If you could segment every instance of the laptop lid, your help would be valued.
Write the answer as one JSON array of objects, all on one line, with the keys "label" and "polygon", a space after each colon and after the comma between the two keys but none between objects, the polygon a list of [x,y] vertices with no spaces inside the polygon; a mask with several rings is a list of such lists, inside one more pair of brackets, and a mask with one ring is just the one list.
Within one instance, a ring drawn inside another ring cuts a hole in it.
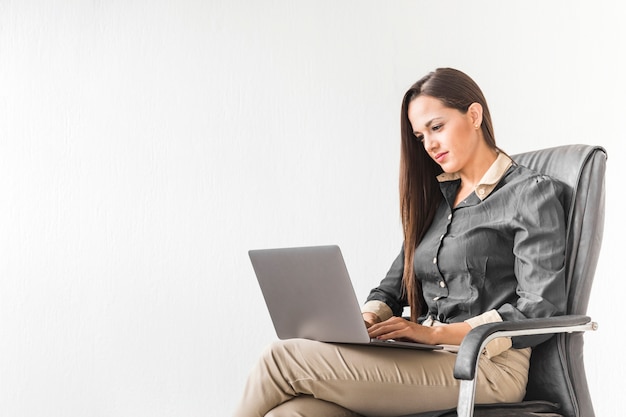
[{"label": "laptop lid", "polygon": [[289,248],[249,250],[249,255],[277,334],[280,339],[303,338],[326,342],[359,344],[412,349],[442,349],[442,345],[431,345],[405,341],[385,340],[371,340],[362,317],[359,304],[341,252],[337,245]]},{"label": "laptop lid", "polygon": [[328,342],[347,343],[368,343],[370,339],[367,333],[360,311],[360,307],[339,247],[335,245],[306,247],[250,250],[249,255],[277,335],[280,339],[303,338]]}]

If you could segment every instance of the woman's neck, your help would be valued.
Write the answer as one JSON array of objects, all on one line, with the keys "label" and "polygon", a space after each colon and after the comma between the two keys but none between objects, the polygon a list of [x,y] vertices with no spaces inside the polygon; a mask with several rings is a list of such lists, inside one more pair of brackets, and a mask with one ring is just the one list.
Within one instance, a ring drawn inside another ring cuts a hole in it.
[{"label": "woman's neck", "polygon": [[487,148],[483,151],[478,153],[472,164],[461,171],[458,172],[461,179],[461,184],[463,188],[467,187],[471,187],[472,191],[477,185],[498,157],[498,153],[495,149]]},{"label": "woman's neck", "polygon": [[480,181],[495,161],[497,159],[498,153],[495,149],[487,148],[486,150],[478,154],[471,166],[468,167],[459,172],[461,182],[455,201],[455,206],[462,202],[465,199],[472,193],[474,192]]}]

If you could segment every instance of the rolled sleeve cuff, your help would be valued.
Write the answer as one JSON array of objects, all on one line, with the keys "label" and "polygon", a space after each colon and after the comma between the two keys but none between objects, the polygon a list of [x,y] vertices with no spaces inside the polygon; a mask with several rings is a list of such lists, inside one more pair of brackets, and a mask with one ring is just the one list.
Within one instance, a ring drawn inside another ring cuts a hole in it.
[{"label": "rolled sleeve cuff", "polygon": [[393,313],[390,307],[381,301],[376,300],[372,300],[367,302],[362,306],[361,310],[362,314],[367,312],[376,314],[380,319],[381,321],[385,321],[393,316]]},{"label": "rolled sleeve cuff", "polygon": [[[483,353],[488,359],[496,356],[511,348],[512,344],[510,337],[499,337],[489,342],[485,347]],[[499,313],[495,310],[490,310],[478,316],[465,320],[472,328],[474,328],[483,324],[499,322],[503,321]]]}]

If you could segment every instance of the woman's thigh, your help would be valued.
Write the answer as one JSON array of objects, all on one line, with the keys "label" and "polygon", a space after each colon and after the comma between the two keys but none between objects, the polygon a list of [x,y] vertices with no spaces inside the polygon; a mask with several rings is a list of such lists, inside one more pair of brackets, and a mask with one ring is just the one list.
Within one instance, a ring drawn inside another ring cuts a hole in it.
[{"label": "woman's thigh", "polygon": [[392,416],[453,407],[457,403],[459,383],[453,376],[453,369],[456,355],[452,353],[365,346],[329,344],[305,340],[296,339],[276,343],[271,350],[272,360],[278,362],[284,377],[295,392],[328,401],[360,414],[369,415]]}]

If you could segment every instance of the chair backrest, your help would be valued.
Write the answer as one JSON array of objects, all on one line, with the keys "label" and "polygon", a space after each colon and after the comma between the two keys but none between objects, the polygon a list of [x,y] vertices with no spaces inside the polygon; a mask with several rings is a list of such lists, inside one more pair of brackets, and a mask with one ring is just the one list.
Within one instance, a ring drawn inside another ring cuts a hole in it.
[{"label": "chair backrest", "polygon": [[[604,200],[605,190],[604,181],[607,153],[602,147],[585,145],[567,145],[534,151],[512,156],[513,160],[519,164],[530,168],[559,180],[565,185],[564,204],[567,215],[567,242],[566,265],[567,287],[567,314],[585,315],[600,251],[603,233],[605,204]],[[526,400],[548,400],[560,403],[562,415],[566,417],[594,417],[594,412],[587,384],[583,358],[583,333],[577,333],[557,335],[533,349]]]}]

